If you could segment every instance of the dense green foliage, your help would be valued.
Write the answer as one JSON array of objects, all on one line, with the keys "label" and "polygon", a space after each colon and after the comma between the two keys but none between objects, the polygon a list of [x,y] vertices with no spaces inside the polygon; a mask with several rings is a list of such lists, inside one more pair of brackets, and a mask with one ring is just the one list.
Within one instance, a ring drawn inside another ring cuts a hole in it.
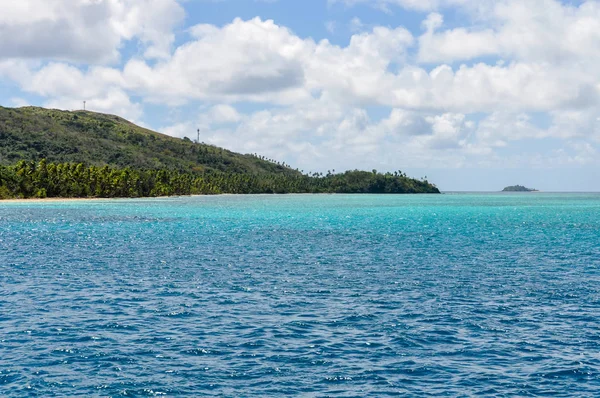
[{"label": "dense green foliage", "polygon": [[438,193],[437,189],[427,182],[406,178],[399,174],[353,171],[340,174],[287,176],[282,174],[261,175],[238,174],[213,171],[198,175],[165,170],[134,170],[129,168],[119,169],[108,167],[85,166],[81,163],[48,163],[44,159],[39,162],[29,162],[21,161],[13,166],[0,166],[0,198],[93,197],[111,198],[118,197],[144,197],[201,194],[219,194],[223,193],[244,194],[277,193]]},{"label": "dense green foliage", "polygon": [[83,111],[72,112],[31,107],[13,109],[0,107],[0,165],[11,165],[21,160],[34,161],[45,159],[49,162],[62,163],[83,163],[96,166],[106,165],[119,168],[176,170],[180,172],[202,173],[206,170],[219,170],[224,172],[261,174],[281,173],[289,175],[297,175],[301,173],[282,164],[253,155],[244,155],[206,144],[196,144],[188,139],[179,139],[144,129],[116,116]]},{"label": "dense green foliage", "polygon": [[400,172],[382,174],[377,172],[351,171],[339,174],[334,173],[305,175],[284,164],[255,155],[242,155],[216,147],[170,137],[138,127],[118,117],[81,111],[69,112],[30,107],[16,109],[0,108],[0,198],[89,197],[143,197],[199,194],[318,193],[439,193],[438,189],[430,183],[409,178]]},{"label": "dense green foliage", "polygon": [[516,185],[514,186],[510,186],[503,189],[503,192],[534,192],[537,190],[533,189],[527,188],[521,185]]}]

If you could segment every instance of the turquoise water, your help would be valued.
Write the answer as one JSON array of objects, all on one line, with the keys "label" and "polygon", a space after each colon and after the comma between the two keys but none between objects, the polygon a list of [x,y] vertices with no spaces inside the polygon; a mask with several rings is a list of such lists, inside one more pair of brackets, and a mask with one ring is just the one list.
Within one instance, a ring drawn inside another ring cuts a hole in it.
[{"label": "turquoise water", "polygon": [[75,202],[0,203],[0,396],[280,396],[284,395],[315,396],[600,396],[600,195],[596,194],[452,194],[432,196],[378,196],[340,195],[240,196]]}]

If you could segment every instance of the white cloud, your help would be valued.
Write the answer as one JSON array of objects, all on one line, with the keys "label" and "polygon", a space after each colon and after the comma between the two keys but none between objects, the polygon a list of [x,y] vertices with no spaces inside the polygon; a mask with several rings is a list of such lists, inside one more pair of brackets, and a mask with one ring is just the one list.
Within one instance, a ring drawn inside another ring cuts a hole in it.
[{"label": "white cloud", "polygon": [[270,21],[263,21],[257,18],[250,21],[243,21],[239,19],[221,29],[211,25],[198,25],[191,29],[194,40],[178,48],[170,59],[153,67],[140,60],[132,60],[125,66],[124,75],[130,89],[145,93],[152,99],[159,100],[166,98],[175,101],[179,99],[196,99],[270,101],[289,103],[308,97],[308,93],[304,90],[304,70],[301,63],[305,53],[310,50],[311,42],[303,40],[292,34],[289,30]]},{"label": "white cloud", "polygon": [[425,32],[419,39],[419,59],[423,62],[448,62],[471,59],[484,56],[495,56],[530,62],[547,62],[555,64],[571,63],[575,59],[591,64],[597,63],[600,50],[600,4],[596,1],[587,1],[578,6],[563,4],[554,0],[501,0],[488,8],[488,12],[479,16],[472,26],[455,28],[441,31],[442,19],[441,14],[431,14],[427,20],[434,19],[436,23],[427,23]]},{"label": "white cloud", "polygon": [[335,34],[337,25],[338,24],[334,21],[328,21],[325,23],[325,27],[327,31],[331,34]]},{"label": "white cloud", "polygon": [[443,15],[440,14],[436,12],[432,13],[431,13],[422,21],[421,26],[425,29],[426,29],[428,33],[436,30],[443,25]]},{"label": "white cloud", "polygon": [[[380,105],[394,107],[459,112],[493,112],[499,108],[526,111],[548,111],[566,106],[591,106],[598,101],[598,81],[595,70],[579,69],[579,65],[556,64],[545,61],[515,61],[504,64],[491,65],[481,62],[471,66],[451,67],[443,64],[430,71],[410,64],[407,52],[414,43],[412,35],[406,29],[375,27],[372,31],[354,35],[346,47],[331,44],[326,40],[317,43],[310,39],[303,39],[273,22],[256,18],[249,21],[237,20],[221,28],[211,25],[198,25],[191,29],[194,39],[176,50],[172,57],[152,66],[139,58],[129,61],[122,72],[123,88],[158,103],[177,104],[197,100],[225,103],[244,101],[291,105],[309,101],[315,96],[325,93],[334,100],[350,106]],[[471,55],[479,52],[487,39],[483,38],[473,45],[445,46],[446,51]],[[435,27],[441,25],[441,16],[434,14],[427,17],[428,34],[433,35]]]},{"label": "white cloud", "polygon": [[51,63],[35,70],[35,64],[21,61],[6,61],[0,64],[0,77],[8,76],[18,83],[23,91],[46,98],[43,105],[51,108],[68,109],[82,109],[83,101],[87,101],[87,109],[93,111],[116,114],[139,123],[143,113],[141,105],[131,101],[128,93],[123,89],[124,83],[119,71],[111,68],[103,67],[92,67],[84,72],[73,66],[62,63]]},{"label": "white cloud", "polygon": [[580,75],[568,73],[568,71],[546,63],[515,63],[506,66],[478,63],[470,67],[463,65],[454,70],[446,65],[439,66],[428,73],[423,68],[413,67],[406,67],[390,80],[387,86],[390,93],[389,103],[394,106],[428,109],[451,110],[465,113],[480,112],[492,112],[499,109],[519,109],[523,111],[546,111],[575,104],[588,106],[597,102],[598,90],[590,86],[588,81]]},{"label": "white cloud", "polygon": [[[130,98],[171,106],[188,103],[197,104],[198,113],[188,120],[179,120],[162,130],[168,134],[195,139],[196,128],[201,129],[201,140],[242,152],[256,152],[294,163],[304,169],[357,167],[376,168],[491,166],[534,164],[546,165],[553,161],[568,164],[590,164],[595,154],[595,144],[600,141],[600,74],[597,67],[600,56],[600,5],[591,1],[575,6],[548,0],[480,2],[470,1],[379,1],[379,6],[397,5],[425,12],[419,38],[404,28],[374,27],[366,31],[359,19],[354,22],[360,32],[350,37],[347,46],[304,38],[268,19],[236,20],[224,26],[204,24],[189,27],[189,41],[171,51],[173,25],[180,19],[177,2],[166,0],[97,0],[89,25],[77,20],[92,3],[83,0],[70,10],[56,8],[67,0],[42,3],[39,10],[31,11],[32,0],[27,0],[0,17],[0,32],[32,25],[30,38],[20,38],[20,45],[0,43],[0,79],[13,81],[25,92],[40,96],[47,106],[75,109],[86,99],[91,110],[115,113],[140,121],[144,108]],[[37,22],[63,24],[68,32],[60,51],[50,47],[38,53],[35,40]],[[123,68],[93,65],[116,59],[125,40],[140,40],[144,52],[126,61]],[[546,140],[550,138],[565,140],[565,149],[524,154],[518,143],[523,140]],[[459,3],[471,18],[464,26],[444,27],[444,8]],[[87,55],[85,34],[97,28],[105,33]],[[245,115],[241,103],[259,103],[259,110]],[[550,127],[543,127],[531,113],[543,112]],[[29,10],[34,13],[29,23],[24,16]],[[76,67],[79,60],[92,64]]]},{"label": "white cloud", "polygon": [[459,28],[448,30],[438,34],[436,32],[443,24],[443,15],[436,13],[431,13],[422,24],[426,31],[423,35],[419,37],[419,50],[418,57],[420,62],[451,62],[458,59],[470,59],[487,55],[498,54],[498,49],[495,40],[495,33],[489,29],[476,32],[470,32],[464,28]]},{"label": "white cloud", "polygon": [[161,129],[165,133],[180,137],[186,136],[194,139],[197,126],[201,129],[201,140],[215,145],[224,146],[242,153],[259,153],[271,158],[284,159],[298,167],[307,170],[319,170],[351,168],[359,167],[369,169],[373,168],[392,169],[449,164],[456,168],[470,160],[475,163],[483,155],[490,155],[491,147],[485,142],[481,142],[475,133],[475,124],[467,119],[466,115],[457,113],[438,114],[397,108],[390,111],[389,115],[381,120],[373,120],[365,109],[341,107],[325,97],[299,106],[261,110],[250,114],[239,114],[239,120],[235,123],[224,126],[219,118],[214,117],[215,107],[204,110],[193,123],[180,123]]},{"label": "white cloud", "polygon": [[201,141],[225,147],[244,153],[259,153],[274,159],[283,159],[302,169],[319,171],[354,168],[395,170],[409,168],[512,167],[549,167],[553,164],[578,165],[595,163],[595,146],[585,140],[586,135],[562,136],[569,139],[565,150],[529,148],[500,156],[496,151],[508,147],[521,140],[560,138],[556,122],[546,129],[535,127],[532,116],[526,113],[495,112],[476,122],[463,113],[434,113],[397,108],[391,110],[388,116],[380,120],[373,120],[365,109],[342,107],[325,97],[300,106],[262,110],[249,114],[240,114],[238,122],[223,126],[220,120],[214,118],[214,107],[206,110],[198,116],[197,122],[180,124],[160,130],[176,136],[195,138],[196,125],[201,127]]},{"label": "white cloud", "polygon": [[392,63],[402,63],[406,56],[406,50],[413,42],[413,36],[405,28],[390,29],[376,26],[371,32],[353,35],[347,47],[341,47],[331,44],[327,41],[320,42],[305,61],[306,83],[309,90],[314,91],[328,91],[340,101],[352,103],[385,103],[386,91],[388,90],[391,76],[388,69]]},{"label": "white cloud", "polygon": [[350,22],[350,30],[353,32],[357,32],[361,31],[364,27],[364,25],[360,18],[356,17],[354,17]]},{"label": "white cloud", "polygon": [[[142,123],[139,119],[142,117],[143,111],[140,104],[132,102],[127,94],[118,89],[109,89],[109,90],[88,100],[86,104],[86,109],[91,111],[118,115],[138,124]],[[70,97],[54,97],[43,105],[48,108],[74,110],[82,109],[83,104],[81,100]]]},{"label": "white cloud", "polygon": [[218,123],[235,123],[241,121],[242,117],[235,108],[229,105],[223,104],[212,107],[209,113],[210,118],[213,122]]},{"label": "white cloud", "polygon": [[581,139],[588,138],[596,142],[600,142],[600,106],[595,108],[579,109],[568,109],[556,110],[550,113],[552,120],[552,125],[549,131],[550,135],[562,138]]},{"label": "white cloud", "polygon": [[543,138],[550,135],[548,132],[535,126],[531,121],[531,117],[527,114],[523,113],[499,112],[493,112],[478,123],[476,134],[477,140],[480,144],[490,147],[505,147],[512,141],[516,141],[531,138]]},{"label": "white cloud", "polygon": [[353,96],[372,100],[380,95],[378,91],[390,62],[400,62],[405,56],[405,49],[413,43],[412,35],[404,28],[390,29],[376,26],[372,32],[354,35],[347,47],[334,46],[325,40],[317,44],[311,39],[302,39],[286,28],[276,25],[273,21],[256,18],[248,21],[237,19],[232,23],[221,28],[211,25],[198,25],[191,29],[194,40],[178,48],[170,59],[153,66],[141,60],[132,60],[125,66],[124,75],[129,89],[146,94],[151,100],[175,102],[196,99],[224,102],[247,101],[289,104],[310,100],[312,93],[335,86],[344,98],[348,89]]},{"label": "white cloud", "polygon": [[169,135],[173,137],[183,138],[186,137],[190,139],[196,139],[195,133],[197,128],[198,127],[190,122],[183,122],[179,123],[169,126],[164,126],[159,129],[161,133]]},{"label": "white cloud", "polygon": [[353,6],[361,3],[365,3],[381,9],[387,12],[391,12],[389,6],[397,6],[405,9],[421,11],[426,11],[462,5],[468,5],[471,3],[484,2],[489,0],[329,0],[329,4],[342,3],[348,6]]},{"label": "white cloud", "polygon": [[[23,73],[21,64],[13,62],[3,68],[0,63],[0,74],[19,81],[25,90],[49,97],[71,95],[80,98],[93,96],[109,86],[144,96],[147,101],[171,104],[200,100],[222,103],[245,101],[291,105],[309,102],[316,96],[325,95],[333,101],[350,106],[380,105],[389,107],[463,113],[492,112],[497,110],[548,111],[571,106],[594,106],[598,101],[598,80],[596,72],[565,64],[557,65],[547,62],[511,62],[507,64],[489,65],[482,62],[471,66],[462,65],[456,69],[443,64],[430,71],[407,63],[407,51],[413,43],[413,36],[405,29],[376,27],[372,31],[354,35],[346,47],[334,45],[325,40],[317,43],[309,39],[302,39],[272,21],[263,21],[257,18],[249,21],[237,20],[221,28],[211,25],[197,25],[192,30],[194,40],[178,48],[170,58],[151,66],[140,58],[129,61],[123,71],[109,68],[91,67],[85,72],[66,64],[50,64],[29,75]],[[430,30],[441,23],[439,16],[430,15],[426,20]]]},{"label": "white cloud", "polygon": [[36,63],[28,62],[20,60],[10,59],[12,60],[0,60],[0,79],[15,82],[18,84],[26,81],[26,80],[31,74],[30,70],[38,64]]},{"label": "white cloud", "polygon": [[115,62],[119,57],[119,50],[124,41],[137,38],[145,45],[145,56],[152,58],[168,56],[170,47],[174,39],[172,28],[184,18],[184,11],[176,0],[23,0],[14,1],[5,0],[1,4],[0,21],[0,45],[0,59],[16,58],[63,60],[75,62],[94,63]]},{"label": "white cloud", "polygon": [[15,107],[23,107],[28,106],[30,105],[28,101],[25,99],[18,97],[14,97],[10,99],[10,103]]}]

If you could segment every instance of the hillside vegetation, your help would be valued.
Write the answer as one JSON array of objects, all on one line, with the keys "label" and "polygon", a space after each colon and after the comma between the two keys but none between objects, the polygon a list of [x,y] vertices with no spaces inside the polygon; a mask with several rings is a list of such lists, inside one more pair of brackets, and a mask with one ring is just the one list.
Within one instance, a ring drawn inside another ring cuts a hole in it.
[{"label": "hillside vegetation", "polygon": [[535,189],[528,188],[524,186],[520,185],[516,185],[512,186],[504,187],[503,192],[537,192],[537,190]]},{"label": "hillside vegetation", "polygon": [[243,155],[210,145],[198,144],[151,131],[135,125],[117,116],[84,111],[71,112],[32,107],[26,107],[14,109],[0,107],[0,164],[7,165],[13,164],[21,160],[31,160],[38,161],[45,158],[49,162],[68,163],[84,163],[89,165],[102,166],[107,165],[120,168],[130,167],[137,169],[168,169],[196,173],[209,169],[235,173],[282,173],[292,175],[300,173],[282,165],[264,160],[252,155]]},{"label": "hillside vegetation", "polygon": [[61,197],[134,197],[233,193],[237,194],[278,193],[440,193],[430,182],[410,178],[400,172],[386,173],[359,171],[306,175],[283,164],[255,155],[243,155],[210,145],[194,143],[187,139],[174,138],[139,127],[119,117],[83,111],[70,112],[31,107],[12,109],[0,107],[0,198]]}]

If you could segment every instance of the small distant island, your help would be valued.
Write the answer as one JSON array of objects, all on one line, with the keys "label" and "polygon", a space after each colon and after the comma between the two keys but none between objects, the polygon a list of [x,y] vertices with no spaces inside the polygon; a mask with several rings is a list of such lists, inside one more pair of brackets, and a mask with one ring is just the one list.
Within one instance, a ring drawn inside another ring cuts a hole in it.
[{"label": "small distant island", "polygon": [[513,186],[509,186],[504,188],[502,192],[538,192],[538,190],[525,187],[526,186],[519,185],[515,185]]}]

